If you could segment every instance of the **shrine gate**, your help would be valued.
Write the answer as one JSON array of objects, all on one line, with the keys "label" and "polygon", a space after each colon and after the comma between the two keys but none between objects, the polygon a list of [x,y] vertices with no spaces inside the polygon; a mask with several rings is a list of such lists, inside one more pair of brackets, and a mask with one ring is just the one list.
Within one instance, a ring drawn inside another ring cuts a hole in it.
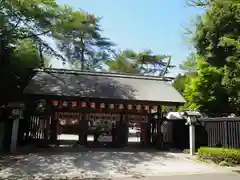
[{"label": "shrine gate", "polygon": [[[179,106],[185,103],[184,98],[173,88],[169,82],[171,79],[152,76],[133,75],[95,72],[88,72],[72,70],[45,69],[43,70],[37,70],[36,74],[31,80],[24,90],[25,96],[25,103],[26,109],[24,113],[25,118],[21,120],[19,124],[18,141],[19,145],[34,142],[42,143],[46,145],[54,144],[57,145],[62,144],[57,137],[61,134],[78,134],[77,144],[91,147],[94,144],[99,144],[98,140],[103,134],[111,137],[111,145],[115,147],[123,147],[127,145],[128,141],[129,126],[137,124],[140,131],[141,146],[154,146],[162,148],[161,124],[164,119],[162,106]],[[91,143],[88,140],[88,135],[93,135],[94,139]]]}]

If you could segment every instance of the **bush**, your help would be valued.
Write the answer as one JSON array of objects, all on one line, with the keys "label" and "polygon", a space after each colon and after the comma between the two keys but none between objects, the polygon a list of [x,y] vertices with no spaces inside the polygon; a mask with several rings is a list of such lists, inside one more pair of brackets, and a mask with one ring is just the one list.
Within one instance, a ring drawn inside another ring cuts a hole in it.
[{"label": "bush", "polygon": [[234,165],[240,164],[240,149],[236,149],[220,148],[216,148],[202,147],[198,149],[197,156],[199,159],[204,161],[209,160],[213,161],[213,162],[218,164],[223,162]]}]

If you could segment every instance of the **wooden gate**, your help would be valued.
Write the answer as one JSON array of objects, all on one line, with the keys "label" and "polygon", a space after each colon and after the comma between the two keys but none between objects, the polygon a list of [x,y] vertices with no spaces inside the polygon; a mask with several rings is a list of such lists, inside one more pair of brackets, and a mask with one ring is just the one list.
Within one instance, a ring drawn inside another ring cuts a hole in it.
[{"label": "wooden gate", "polygon": [[18,137],[18,146],[22,146],[23,145],[39,143],[40,143],[41,145],[44,140],[45,144],[48,144],[50,132],[51,116],[45,117],[38,116],[34,115],[36,116],[29,116],[21,120],[20,120],[19,124]]}]

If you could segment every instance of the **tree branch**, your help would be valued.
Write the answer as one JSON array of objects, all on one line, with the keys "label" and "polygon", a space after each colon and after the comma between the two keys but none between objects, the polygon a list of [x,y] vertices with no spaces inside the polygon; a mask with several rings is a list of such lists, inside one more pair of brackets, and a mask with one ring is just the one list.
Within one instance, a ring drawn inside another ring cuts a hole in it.
[{"label": "tree branch", "polygon": [[5,32],[7,33],[2,33],[4,34],[0,35],[0,39],[2,39],[6,36],[9,36],[18,26],[21,21],[21,19],[18,19],[18,22],[9,30]]}]

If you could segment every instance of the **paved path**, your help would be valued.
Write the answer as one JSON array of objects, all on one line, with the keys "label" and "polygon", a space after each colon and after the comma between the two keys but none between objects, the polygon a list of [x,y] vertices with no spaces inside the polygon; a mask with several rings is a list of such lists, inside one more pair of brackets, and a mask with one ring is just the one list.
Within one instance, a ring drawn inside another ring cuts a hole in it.
[{"label": "paved path", "polygon": [[16,162],[10,167],[3,168],[0,172],[0,178],[15,179],[21,179],[18,177],[23,177],[27,175],[38,177],[47,177],[51,176],[56,177],[72,177],[91,178],[95,177],[110,178],[134,178],[155,177],[168,175],[191,174],[223,173],[227,172],[225,168],[206,165],[189,160],[180,156],[176,153],[170,153],[151,151],[152,152],[127,151],[117,151],[96,150],[92,151],[72,152],[64,152],[38,153],[22,156],[20,160]]},{"label": "paved path", "polygon": [[[186,175],[170,175],[158,177],[144,177],[139,179],[144,180],[177,180],[215,180],[213,179],[222,180],[239,180],[240,178],[240,174],[230,173],[222,173],[218,174],[214,173],[215,174],[204,174]],[[124,178],[126,180],[136,180],[136,178]],[[115,178],[114,180],[123,180],[123,178]]]}]

